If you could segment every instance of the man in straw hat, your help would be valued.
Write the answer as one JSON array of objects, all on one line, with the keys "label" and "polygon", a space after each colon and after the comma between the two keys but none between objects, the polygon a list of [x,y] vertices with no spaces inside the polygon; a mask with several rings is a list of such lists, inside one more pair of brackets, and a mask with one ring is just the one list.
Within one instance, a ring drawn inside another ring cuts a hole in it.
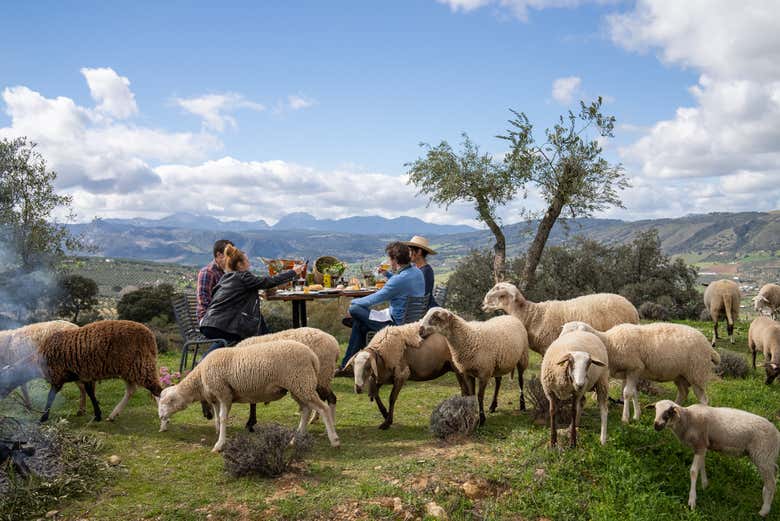
[{"label": "man in straw hat", "polygon": [[410,248],[411,260],[423,274],[425,283],[425,294],[430,295],[429,308],[437,306],[437,304],[433,298],[434,280],[434,273],[432,268],[427,262],[427,255],[436,255],[436,251],[431,248],[427,239],[421,236],[413,236],[411,240],[403,242]]}]

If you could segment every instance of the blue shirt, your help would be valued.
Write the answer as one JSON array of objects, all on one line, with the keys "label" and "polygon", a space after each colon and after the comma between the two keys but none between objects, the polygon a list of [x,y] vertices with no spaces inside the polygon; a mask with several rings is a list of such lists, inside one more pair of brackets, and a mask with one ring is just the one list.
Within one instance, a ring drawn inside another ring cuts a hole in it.
[{"label": "blue shirt", "polygon": [[409,265],[390,278],[382,289],[370,295],[352,300],[351,306],[358,306],[368,308],[386,302],[390,302],[390,314],[396,324],[402,324],[406,306],[406,298],[410,296],[419,297],[425,295],[425,282],[422,272],[415,266]]}]

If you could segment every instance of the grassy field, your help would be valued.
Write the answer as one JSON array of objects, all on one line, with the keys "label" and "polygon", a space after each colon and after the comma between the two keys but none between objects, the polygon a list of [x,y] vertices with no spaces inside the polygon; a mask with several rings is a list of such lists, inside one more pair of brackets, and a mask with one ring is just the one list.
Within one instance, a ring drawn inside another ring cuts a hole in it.
[{"label": "grassy field", "polygon": [[[549,450],[547,428],[534,424],[530,413],[518,413],[517,383],[503,385],[498,409],[472,439],[451,444],[434,441],[428,431],[429,414],[438,402],[458,392],[452,376],[429,383],[408,383],[399,397],[394,425],[387,432],[376,429],[382,417],[366,396],[353,394],[350,379],[335,379],[335,390],[338,396],[337,428],[343,446],[332,450],[320,422],[312,426],[316,446],[303,463],[279,479],[232,479],[225,473],[221,456],[209,452],[215,438],[213,424],[202,418],[197,403],[173,418],[169,432],[159,433],[155,407],[146,392],[138,392],[116,423],[93,423],[86,417],[75,417],[77,389],[69,384],[56,402],[53,418],[66,417],[75,429],[92,433],[103,441],[105,458],[116,453],[123,461],[108,485],[92,495],[65,499],[55,506],[61,519],[129,520],[270,519],[425,519],[425,503],[434,501],[446,509],[450,519],[581,520],[645,519],[654,521],[684,519],[733,520],[755,518],[761,503],[761,481],[750,461],[711,453],[706,457],[710,488],[699,492],[698,510],[691,512],[686,505],[692,454],[668,430],[657,434],[652,427],[652,411],[645,411],[640,422],[622,426],[618,407],[610,410],[608,441],[603,448],[598,442],[598,410],[590,397],[582,423],[579,449]],[[744,380],[713,381],[709,390],[712,404],[744,408],[778,422],[779,386],[765,387],[761,373],[756,373]],[[292,428],[298,421],[292,399],[288,398],[257,409],[260,422],[277,421]],[[97,393],[106,415],[123,394],[121,382],[101,382]],[[240,432],[247,415],[247,405],[237,405],[232,410],[229,434]],[[674,396],[671,386],[663,385],[661,396],[641,395],[642,405]],[[746,324],[739,324],[736,351],[746,356]],[[161,355],[160,365],[178,366],[176,354]],[[461,486],[469,480],[479,493],[467,496]],[[780,519],[780,505],[777,500],[768,519]],[[530,373],[538,374],[539,357],[534,354]],[[394,498],[401,498],[402,512],[393,512]],[[13,401],[5,401],[0,413],[13,409]],[[37,400],[41,402],[46,389],[39,385]],[[709,323],[696,324],[709,334]]]}]

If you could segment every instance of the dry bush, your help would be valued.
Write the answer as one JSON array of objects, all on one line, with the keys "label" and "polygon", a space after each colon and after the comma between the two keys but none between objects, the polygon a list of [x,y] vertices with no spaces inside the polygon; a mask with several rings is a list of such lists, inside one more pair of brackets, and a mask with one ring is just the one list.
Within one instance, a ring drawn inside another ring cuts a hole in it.
[{"label": "dry bush", "polygon": [[454,396],[443,401],[433,410],[430,420],[430,430],[433,435],[440,439],[446,439],[454,435],[469,435],[475,430],[479,422],[479,414],[477,401],[475,396]]},{"label": "dry bush", "polygon": [[726,378],[745,378],[749,372],[749,367],[748,363],[743,356],[724,350],[719,350],[721,358],[720,364],[716,366],[714,371],[718,376]]},{"label": "dry bush", "polygon": [[[309,433],[301,434],[277,423],[258,425],[253,433],[243,432],[227,441],[222,452],[226,470],[232,477],[239,477],[251,475],[257,475],[265,477],[276,477],[284,473],[292,462],[300,460],[314,443]],[[290,445],[292,439],[294,444]]]},{"label": "dry bush", "polygon": [[[540,380],[535,376],[527,382],[525,391],[532,408],[532,412],[535,423],[549,424],[549,402],[545,394]],[[559,401],[556,411],[556,425],[568,425],[571,421],[571,413],[573,401],[569,400]]]}]

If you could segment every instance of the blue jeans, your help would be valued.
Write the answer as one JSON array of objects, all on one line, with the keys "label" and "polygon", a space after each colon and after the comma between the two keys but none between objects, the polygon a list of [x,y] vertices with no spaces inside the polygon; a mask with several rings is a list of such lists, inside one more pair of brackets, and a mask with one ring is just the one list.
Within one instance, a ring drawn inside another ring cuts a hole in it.
[{"label": "blue jeans", "polygon": [[341,364],[342,369],[353,355],[365,347],[365,340],[366,334],[370,331],[377,331],[395,323],[392,321],[380,322],[369,319],[370,309],[364,307],[351,305],[349,308],[349,313],[353,320],[353,324],[347,350]]},{"label": "blue jeans", "polygon": [[[208,326],[202,326],[200,329],[201,333],[208,339],[223,339],[228,342],[228,346],[236,343],[241,340],[241,337],[224,331],[220,329]],[[214,342],[203,355],[201,360],[213,351],[226,346],[219,342]]]}]

